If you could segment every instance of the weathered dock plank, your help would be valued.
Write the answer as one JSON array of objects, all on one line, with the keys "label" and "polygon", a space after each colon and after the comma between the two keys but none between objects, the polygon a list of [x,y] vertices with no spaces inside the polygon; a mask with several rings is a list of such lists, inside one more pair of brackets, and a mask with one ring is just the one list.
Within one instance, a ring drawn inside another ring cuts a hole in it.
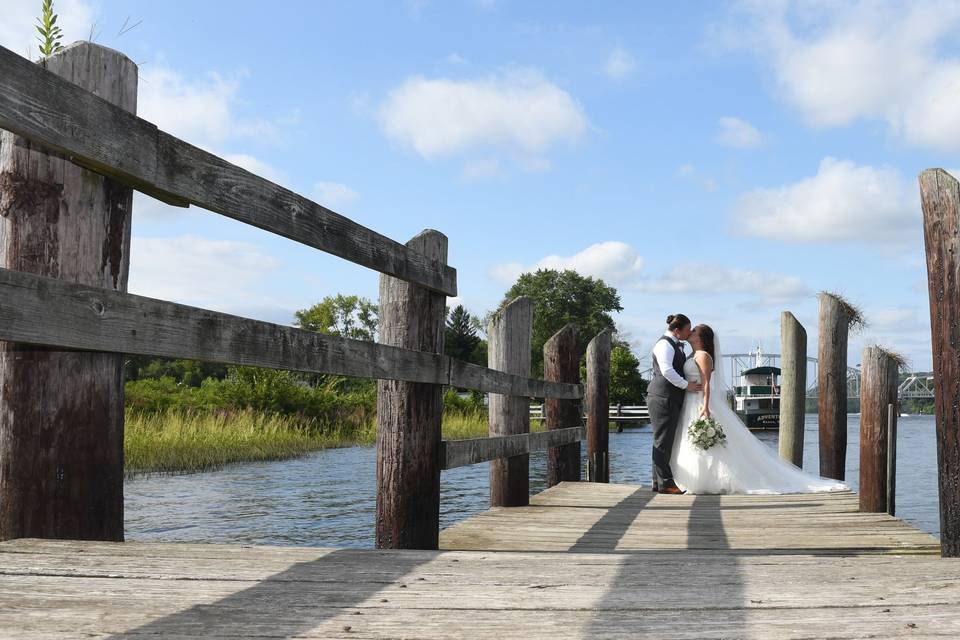
[{"label": "weathered dock plank", "polygon": [[472,638],[857,638],[960,637],[960,561],[934,556],[935,539],[886,514],[858,514],[856,495],[683,497],[655,496],[636,486],[564,483],[532,498],[530,507],[494,509],[450,528],[441,534],[442,551],[371,550],[23,540],[0,543],[0,636],[23,638],[123,637]]},{"label": "weathered dock plank", "polygon": [[562,483],[534,497],[528,509],[492,509],[449,528],[441,536],[441,548],[500,551],[562,551],[625,552],[676,549],[700,549],[735,553],[764,551],[782,553],[812,551],[831,554],[904,552],[939,554],[938,540],[887,514],[859,514],[857,496],[849,492],[825,494],[770,496],[671,496],[655,494],[646,489],[630,485],[591,486],[584,483]]}]

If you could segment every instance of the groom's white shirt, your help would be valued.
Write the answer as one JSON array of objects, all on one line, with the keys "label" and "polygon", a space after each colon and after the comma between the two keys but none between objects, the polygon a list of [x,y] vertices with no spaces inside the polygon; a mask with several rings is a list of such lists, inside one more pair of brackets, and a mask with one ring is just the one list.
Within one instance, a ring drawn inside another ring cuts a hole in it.
[{"label": "groom's white shirt", "polygon": [[[675,350],[671,342],[666,340],[658,340],[655,344],[652,351],[660,368],[661,374],[671,383],[675,386],[685,390],[688,386],[688,383],[683,376],[674,369],[673,362]],[[677,340],[670,332],[665,332],[664,335],[672,340]],[[686,354],[685,344],[681,341],[679,341],[684,354]]]}]

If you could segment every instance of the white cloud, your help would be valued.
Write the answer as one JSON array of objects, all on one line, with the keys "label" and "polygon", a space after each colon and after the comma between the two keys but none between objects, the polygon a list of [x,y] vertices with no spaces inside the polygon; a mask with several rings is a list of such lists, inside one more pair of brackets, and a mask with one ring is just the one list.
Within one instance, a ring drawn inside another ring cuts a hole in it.
[{"label": "white cloud", "polygon": [[[38,36],[35,26],[40,11],[40,0],[4,0],[0,22],[0,45],[33,60],[40,58]],[[55,11],[58,16],[57,24],[63,31],[62,43],[66,45],[89,37],[95,14],[92,4],[81,0],[56,0]]]},{"label": "white cloud", "polygon": [[467,162],[464,166],[461,172],[461,179],[467,182],[480,181],[503,176],[504,172],[499,159],[495,158],[486,158],[488,159],[475,160]]},{"label": "white cloud", "polygon": [[262,308],[280,305],[269,297],[267,285],[270,273],[280,268],[280,262],[254,245],[245,242],[214,240],[191,235],[149,238],[136,236],[132,239],[129,289],[131,293],[232,313],[239,313],[253,305]]},{"label": "white cloud", "polygon": [[319,204],[332,209],[336,209],[347,206],[355,200],[359,195],[356,191],[347,186],[340,183],[322,181],[316,183],[315,188],[317,195]]},{"label": "white cloud", "polygon": [[530,173],[540,173],[548,171],[551,168],[552,164],[550,160],[546,158],[538,156],[529,156],[520,158],[517,162],[518,166],[523,170]]},{"label": "white cloud", "polygon": [[138,114],[169,133],[202,147],[218,146],[229,140],[239,138],[255,138],[272,142],[279,138],[282,126],[296,121],[296,116],[271,121],[238,117],[235,111],[236,96],[243,74],[239,73],[229,78],[212,72],[200,79],[188,79],[178,72],[160,64],[149,64],[141,70],[138,98]]},{"label": "white cloud", "polygon": [[925,328],[919,318],[916,308],[900,307],[902,308],[882,309],[871,311],[868,318],[869,324],[869,329],[879,332],[888,333],[910,332]]},{"label": "white cloud", "polygon": [[688,163],[682,165],[677,169],[676,174],[678,178],[692,182],[708,192],[712,192],[717,190],[718,184],[715,178],[706,175],[699,171],[696,166]]},{"label": "white cloud", "polygon": [[587,128],[587,121],[582,109],[570,94],[550,82],[539,71],[528,69],[516,69],[474,80],[430,79],[418,76],[409,79],[391,92],[379,110],[380,125],[386,136],[412,148],[424,158],[447,156],[472,150],[496,148],[528,154],[541,154],[559,142],[579,140]]},{"label": "white cloud", "polygon": [[875,167],[827,157],[821,163],[816,175],[782,187],[758,189],[743,194],[735,205],[734,216],[735,231],[744,235],[799,242],[851,242],[899,244],[914,241],[920,229],[919,199],[914,189],[907,189],[898,170],[890,167]]},{"label": "white cloud", "polygon": [[882,2],[862,0],[858,2],[825,3],[753,2],[739,4],[731,26],[723,34],[726,47],[750,49],[770,64],[783,98],[798,109],[812,126],[842,126],[863,118],[886,120],[892,133],[908,143],[949,150],[960,150],[960,57],[943,53],[946,45],[954,41],[960,22],[960,2]]},{"label": "white cloud", "polygon": [[719,119],[719,130],[714,140],[719,144],[733,148],[746,149],[757,148],[763,144],[763,136],[755,126],[736,117],[726,116]]},{"label": "white cloud", "polygon": [[610,284],[623,283],[639,276],[644,264],[643,259],[634,248],[625,243],[617,241],[609,241],[595,244],[571,256],[548,255],[532,266],[526,267],[519,263],[506,263],[492,266],[489,272],[493,279],[506,284],[512,284],[520,274],[540,269],[573,270],[583,275],[597,277]]},{"label": "white cloud", "polygon": [[611,79],[618,80],[623,78],[630,74],[635,68],[635,61],[628,51],[621,46],[617,46],[609,55],[603,67],[604,74]]},{"label": "white cloud", "polygon": [[468,61],[464,57],[459,54],[455,52],[448,55],[445,60],[449,63],[456,65],[464,64]]},{"label": "white cloud", "polygon": [[765,304],[779,304],[812,296],[812,290],[797,277],[774,273],[727,267],[717,264],[685,263],[674,266],[658,278],[641,281],[636,288],[642,291],[661,294],[681,294],[714,295],[742,294],[758,298]]}]

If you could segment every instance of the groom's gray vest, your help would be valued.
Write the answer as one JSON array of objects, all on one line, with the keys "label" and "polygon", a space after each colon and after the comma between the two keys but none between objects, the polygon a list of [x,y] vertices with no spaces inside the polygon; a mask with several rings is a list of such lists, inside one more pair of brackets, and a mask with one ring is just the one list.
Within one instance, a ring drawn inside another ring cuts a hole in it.
[{"label": "groom's gray vest", "polygon": [[[652,355],[653,366],[652,371],[652,379],[648,386],[647,394],[663,397],[669,397],[672,395],[683,395],[684,391],[670,382],[662,375],[660,367],[655,355]],[[670,343],[674,347],[673,368],[683,378],[683,368],[686,360],[686,356],[678,341],[672,339],[664,335],[658,340],[664,340]]]}]

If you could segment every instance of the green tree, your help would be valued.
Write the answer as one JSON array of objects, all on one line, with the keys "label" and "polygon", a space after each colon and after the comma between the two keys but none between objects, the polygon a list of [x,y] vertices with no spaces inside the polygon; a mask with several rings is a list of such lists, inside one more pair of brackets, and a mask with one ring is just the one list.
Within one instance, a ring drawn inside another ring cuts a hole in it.
[{"label": "green tree", "polygon": [[642,378],[639,368],[640,363],[638,358],[634,355],[627,344],[618,342],[611,350],[610,363],[610,377],[609,396],[611,404],[639,405],[643,403],[646,392],[648,381]]},{"label": "green tree", "polygon": [[365,298],[359,296],[338,294],[334,296],[327,296],[320,302],[309,308],[296,311],[296,326],[320,333],[361,340],[374,341],[377,337],[379,321],[377,305]]},{"label": "green tree", "polygon": [[[479,319],[469,313],[461,304],[448,313],[444,336],[444,353],[456,359],[477,364],[486,364],[486,352],[485,345],[481,348],[482,339],[478,334],[480,323]],[[477,360],[482,356],[482,361]]]},{"label": "green tree", "polygon": [[541,269],[533,273],[522,274],[506,294],[501,307],[518,296],[527,295],[534,299],[534,320],[532,346],[533,375],[542,375],[543,346],[550,337],[568,323],[577,325],[580,351],[583,353],[589,340],[604,329],[615,330],[615,324],[609,313],[622,310],[619,295],[615,288],[606,285],[602,280],[583,276],[572,270],[561,271]]}]

